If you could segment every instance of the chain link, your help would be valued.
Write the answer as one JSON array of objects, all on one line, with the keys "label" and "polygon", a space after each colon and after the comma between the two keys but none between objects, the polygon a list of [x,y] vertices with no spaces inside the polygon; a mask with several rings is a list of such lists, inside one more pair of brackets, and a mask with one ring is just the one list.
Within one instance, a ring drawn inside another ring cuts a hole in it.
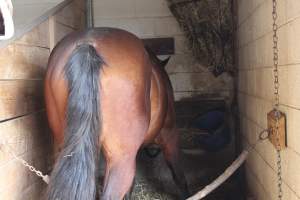
[{"label": "chain link", "polygon": [[18,161],[32,172],[34,173],[38,176],[42,178],[44,182],[48,184],[49,182],[49,176],[47,175],[43,175],[43,173],[31,165],[26,161],[23,159],[19,157],[12,151],[8,145],[9,144],[1,143],[0,145],[3,147],[8,147],[6,148],[8,153],[10,154]]},{"label": "chain link", "polygon": [[277,0],[272,0],[273,6],[272,16],[273,18],[273,64],[274,70],[273,68],[274,80],[274,106],[276,121],[276,125],[275,129],[277,148],[276,147],[277,157],[277,178],[278,196],[278,200],[282,200],[283,195],[282,188],[282,167],[281,150],[279,134],[279,124],[280,114],[281,114],[279,110],[279,80],[278,61],[279,57],[278,56],[278,37],[277,33],[278,29],[277,20],[278,16],[277,11]]}]

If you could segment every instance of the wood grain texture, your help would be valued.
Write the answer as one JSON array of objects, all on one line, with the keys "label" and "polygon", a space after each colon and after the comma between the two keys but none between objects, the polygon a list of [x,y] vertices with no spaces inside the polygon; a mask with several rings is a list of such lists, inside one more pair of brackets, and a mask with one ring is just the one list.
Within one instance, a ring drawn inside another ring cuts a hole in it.
[{"label": "wood grain texture", "polygon": [[[26,192],[34,183],[39,182],[41,187],[43,185],[39,177],[38,177],[27,169],[17,161],[13,159],[12,155],[7,152],[8,144],[11,151],[31,164],[44,173],[48,172],[48,168],[51,162],[51,137],[47,123],[45,112],[40,112],[15,119],[4,123],[0,123],[0,135],[2,140],[6,142],[6,146],[2,149],[5,151],[0,151],[0,177],[1,175],[0,184],[0,199],[11,199],[3,197],[10,197],[9,194],[11,190],[18,194],[15,196],[11,194],[14,199],[33,199],[31,198],[21,198],[21,194],[24,192],[28,195]],[[35,190],[39,190],[39,186]],[[35,200],[40,198],[34,198]]]},{"label": "wood grain texture", "polygon": [[12,44],[4,49],[0,49],[0,80],[7,79],[42,79],[46,68],[48,59],[50,52],[48,48],[43,48],[34,46],[30,46],[17,44]]},{"label": "wood grain texture", "polygon": [[16,44],[21,44],[25,45],[34,46],[40,47],[49,48],[49,20],[46,20],[46,21],[42,23],[26,34],[19,39],[14,42]]},{"label": "wood grain texture", "polygon": [[54,43],[56,44],[67,35],[67,34],[72,32],[76,30],[75,29],[71,27],[61,24],[57,22],[56,21],[54,26],[55,26],[54,30],[55,28],[54,37]]},{"label": "wood grain texture", "polygon": [[285,114],[280,112],[280,116],[278,118],[278,136],[277,133],[277,119],[276,112],[277,111],[273,110],[268,113],[267,117],[269,133],[269,139],[276,149],[281,150],[286,148],[286,119]]},{"label": "wood grain texture", "polygon": [[77,7],[78,8],[84,12],[86,11],[86,0],[74,0],[75,3]]},{"label": "wood grain texture", "polygon": [[21,80],[19,81],[0,81],[0,121],[5,120],[30,113],[41,109],[44,107],[43,90],[43,81],[39,80],[37,81]]},{"label": "wood grain texture", "polygon": [[61,9],[55,16],[56,21],[60,23],[71,27],[75,29],[75,30],[79,30],[83,28],[84,24],[82,24],[82,20],[84,17],[84,11],[80,10],[76,2],[71,2],[69,5]]},{"label": "wood grain texture", "polygon": [[[51,154],[52,137],[50,133],[44,108],[43,85],[43,81],[50,51],[64,36],[73,31],[84,27],[85,21],[84,8],[79,7],[84,5],[85,0],[75,0],[71,3],[67,0],[65,4],[65,8],[58,8],[50,19],[46,20],[18,39],[3,48],[0,49],[0,142],[7,142],[14,153],[24,159],[42,172],[47,173],[52,163]],[[46,184],[42,183],[41,179],[27,169],[10,155],[0,150],[0,199],[11,200],[18,200],[25,199],[36,200],[41,198],[42,190]]]}]

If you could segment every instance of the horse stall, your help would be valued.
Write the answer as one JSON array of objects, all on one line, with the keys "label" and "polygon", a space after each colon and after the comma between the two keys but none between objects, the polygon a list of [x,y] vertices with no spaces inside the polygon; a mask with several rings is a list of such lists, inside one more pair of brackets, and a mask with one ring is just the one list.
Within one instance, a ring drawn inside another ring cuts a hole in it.
[{"label": "horse stall", "polygon": [[[46,71],[50,54],[59,41],[71,32],[96,27],[112,27],[129,31],[141,39],[150,58],[167,72],[173,89],[177,129],[179,133],[179,162],[175,164],[181,167],[185,176],[189,192],[190,200],[202,199],[213,200],[300,200],[300,138],[297,132],[297,123],[300,118],[299,80],[300,44],[300,0],[294,0],[46,0],[12,0],[13,9],[9,4],[9,0],[0,0],[1,15],[0,24],[0,200],[35,200],[44,199],[50,176],[50,184],[56,156],[54,152],[55,141],[47,118],[45,98]],[[141,147],[136,156],[136,167],[134,180],[127,199],[142,200],[164,200],[183,199],[174,168],[165,159],[163,149],[155,144]],[[102,153],[97,166],[97,191],[105,190],[105,160]],[[77,152],[72,152],[60,157],[70,160]],[[124,171],[119,180],[128,175]],[[130,123],[130,119],[124,118],[124,123]],[[112,193],[118,193],[119,185]],[[59,88],[52,93],[59,93]],[[128,51],[133,50],[128,45]]]}]

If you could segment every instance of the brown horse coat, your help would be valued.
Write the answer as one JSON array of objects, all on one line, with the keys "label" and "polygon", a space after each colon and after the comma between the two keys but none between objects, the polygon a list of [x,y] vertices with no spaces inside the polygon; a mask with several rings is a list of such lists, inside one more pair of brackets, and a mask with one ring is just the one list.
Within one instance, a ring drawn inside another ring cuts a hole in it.
[{"label": "brown horse coat", "polygon": [[[66,119],[68,108],[70,86],[65,74],[65,68],[75,50],[84,43],[96,51],[103,61],[99,74],[99,107],[100,113],[99,122],[102,126],[98,130],[99,140],[106,159],[106,168],[104,188],[101,199],[121,200],[129,191],[134,177],[137,151],[144,145],[155,143],[161,146],[167,162],[171,170],[175,181],[181,190],[184,197],[188,194],[186,182],[183,173],[178,165],[178,134],[175,124],[174,100],[171,85],[167,74],[156,58],[148,54],[140,40],[132,34],[119,29],[107,28],[97,28],[86,31],[73,33],[64,38],[53,51],[49,60],[45,84],[46,105],[49,123],[52,130],[56,145],[56,151],[64,148],[65,131],[69,126]],[[48,200],[61,192],[67,194],[71,187],[66,184],[64,191],[50,183],[49,189]],[[85,198],[84,192],[73,189],[81,194],[77,197]],[[63,155],[56,162],[63,162]],[[83,106],[87,102],[81,101],[79,106]],[[83,162],[80,158],[78,162]]]}]

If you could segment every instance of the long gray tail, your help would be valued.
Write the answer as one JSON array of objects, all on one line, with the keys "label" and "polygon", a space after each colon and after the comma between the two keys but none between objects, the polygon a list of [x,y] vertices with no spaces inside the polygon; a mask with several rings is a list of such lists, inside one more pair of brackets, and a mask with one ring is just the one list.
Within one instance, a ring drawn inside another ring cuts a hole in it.
[{"label": "long gray tail", "polygon": [[100,146],[99,139],[101,128],[100,93],[100,74],[104,61],[100,55],[98,55],[94,47],[88,44],[81,44],[74,49],[64,69],[65,77],[68,82],[68,88],[69,92],[66,119],[66,126],[64,134],[64,144],[63,149],[55,165],[51,175],[48,190],[46,196],[46,200],[94,200],[96,195],[96,174],[98,157]]}]

